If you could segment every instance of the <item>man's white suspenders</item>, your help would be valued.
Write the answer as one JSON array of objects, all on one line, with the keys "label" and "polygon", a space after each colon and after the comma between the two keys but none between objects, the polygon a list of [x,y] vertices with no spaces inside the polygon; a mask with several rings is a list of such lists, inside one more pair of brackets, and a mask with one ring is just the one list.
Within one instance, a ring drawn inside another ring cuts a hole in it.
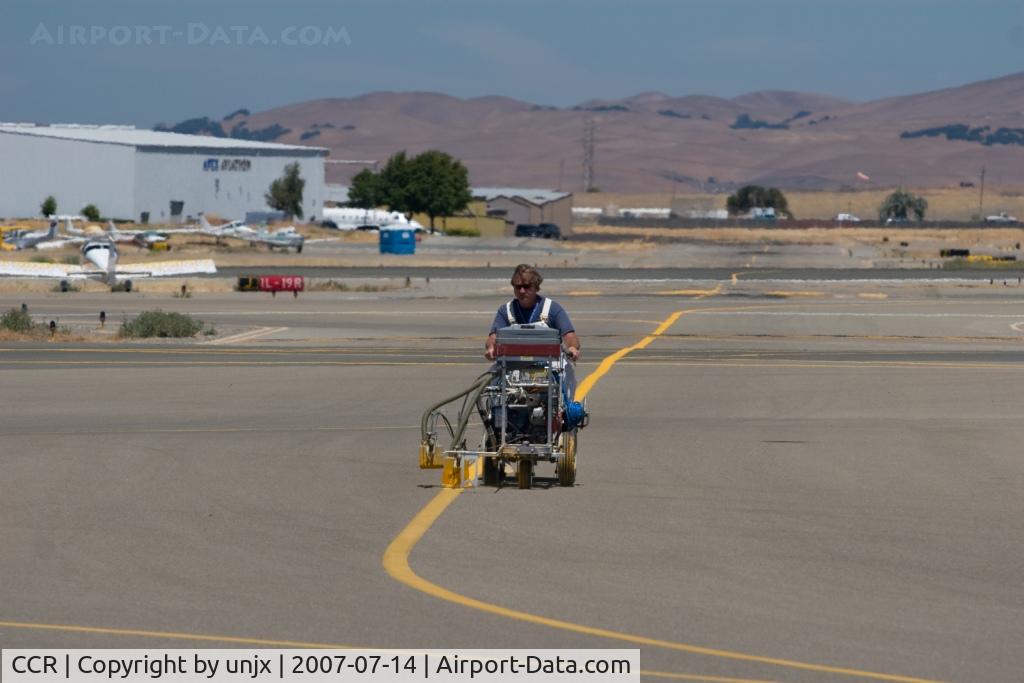
[{"label": "man's white suspenders", "polygon": [[[553,300],[549,298],[545,298],[543,304],[539,317],[536,323],[548,327],[548,323],[551,305]],[[510,300],[506,305],[506,314],[510,325],[515,323],[515,316],[513,310],[513,304],[514,300]]]}]

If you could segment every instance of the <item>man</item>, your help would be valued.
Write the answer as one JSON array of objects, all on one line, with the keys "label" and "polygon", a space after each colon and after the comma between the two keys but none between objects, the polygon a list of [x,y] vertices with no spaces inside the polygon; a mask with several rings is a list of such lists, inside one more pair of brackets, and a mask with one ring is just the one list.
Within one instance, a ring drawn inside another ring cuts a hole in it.
[{"label": "man", "polygon": [[526,264],[521,264],[516,267],[511,279],[515,298],[499,308],[493,322],[486,342],[485,357],[489,360],[495,360],[496,330],[515,324],[535,323],[558,329],[561,335],[562,343],[571,359],[576,362],[580,355],[580,343],[570,319],[564,308],[554,301],[539,294],[542,277],[534,267]]}]

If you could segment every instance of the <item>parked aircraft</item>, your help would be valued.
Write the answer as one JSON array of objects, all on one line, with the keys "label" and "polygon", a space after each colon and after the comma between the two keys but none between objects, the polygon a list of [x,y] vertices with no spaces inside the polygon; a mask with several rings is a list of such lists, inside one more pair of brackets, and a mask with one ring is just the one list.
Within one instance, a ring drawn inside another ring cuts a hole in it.
[{"label": "parked aircraft", "polygon": [[200,214],[199,227],[198,231],[202,234],[213,236],[219,239],[225,237],[231,237],[241,239],[249,239],[259,232],[239,220],[216,226],[212,226],[207,220],[205,215]]},{"label": "parked aircraft", "polygon": [[128,264],[119,263],[119,254],[116,241],[111,235],[86,240],[81,250],[83,264],[79,266],[47,263],[0,261],[0,275],[20,277],[41,277],[61,279],[61,289],[66,290],[71,279],[97,279],[106,283],[114,290],[120,281],[124,291],[132,291],[133,283],[129,277],[157,277],[201,273],[216,274],[216,265],[209,259]]},{"label": "parked aircraft", "polygon": [[5,242],[18,250],[33,248],[44,242],[49,242],[58,240],[58,223],[55,219],[50,221],[49,229],[45,231],[37,231],[25,233],[14,233],[5,237]]},{"label": "parked aircraft", "polygon": [[289,248],[294,248],[297,253],[301,253],[304,245],[305,237],[296,231],[294,227],[288,227],[279,229],[273,232],[261,231],[254,236],[249,238],[251,242],[265,244],[272,250],[277,247],[287,250]]},{"label": "parked aircraft", "polygon": [[322,224],[326,227],[331,227],[341,230],[353,230],[363,226],[400,226],[423,230],[423,226],[414,220],[410,221],[402,212],[374,209],[342,208],[329,208],[322,209]]}]

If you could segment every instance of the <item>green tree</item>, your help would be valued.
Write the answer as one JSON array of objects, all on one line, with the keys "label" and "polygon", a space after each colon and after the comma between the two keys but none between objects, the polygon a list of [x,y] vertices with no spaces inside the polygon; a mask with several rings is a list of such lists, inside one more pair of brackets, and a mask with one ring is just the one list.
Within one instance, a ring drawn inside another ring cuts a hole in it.
[{"label": "green tree", "polygon": [[290,217],[303,218],[302,204],[305,181],[301,176],[298,162],[293,162],[285,167],[283,175],[271,183],[269,190],[265,195],[266,204],[276,210],[283,211]]},{"label": "green tree", "polygon": [[81,215],[90,221],[95,222],[99,222],[101,219],[101,214],[98,208],[94,204],[90,203],[80,210]]},{"label": "green tree", "polygon": [[449,216],[466,208],[472,198],[469,187],[468,170],[460,161],[443,152],[429,149],[411,160],[410,184],[408,189],[410,210],[425,213],[430,217],[430,232],[434,232],[436,216]]},{"label": "green tree", "polygon": [[753,208],[773,208],[777,214],[782,214],[793,217],[788,207],[788,202],[782,191],[776,188],[767,188],[756,185],[748,185],[741,188],[734,194],[727,197],[727,211],[732,215],[747,213]]},{"label": "green tree", "polygon": [[51,195],[45,198],[40,207],[43,216],[48,217],[57,213],[57,203],[55,198]]},{"label": "green tree", "polygon": [[380,181],[385,203],[389,206],[390,210],[410,214],[415,211],[410,199],[410,189],[412,182],[412,174],[411,161],[404,150],[393,155],[389,159],[380,173]]},{"label": "green tree", "polygon": [[899,189],[888,195],[879,208],[879,220],[883,222],[890,219],[901,221],[906,221],[911,212],[919,222],[923,220],[927,209],[927,199]]},{"label": "green tree", "polygon": [[430,226],[433,233],[436,217],[451,215],[466,208],[472,197],[469,187],[468,170],[460,161],[443,152],[436,150],[428,150],[410,159],[404,150],[391,156],[378,175],[366,169],[354,177],[349,195],[349,205],[360,208],[370,208],[386,204],[390,210],[407,214],[424,213],[430,217]]},{"label": "green tree", "polygon": [[354,208],[372,209],[387,203],[387,193],[381,175],[375,173],[368,169],[364,169],[353,177],[349,189],[348,204]]}]

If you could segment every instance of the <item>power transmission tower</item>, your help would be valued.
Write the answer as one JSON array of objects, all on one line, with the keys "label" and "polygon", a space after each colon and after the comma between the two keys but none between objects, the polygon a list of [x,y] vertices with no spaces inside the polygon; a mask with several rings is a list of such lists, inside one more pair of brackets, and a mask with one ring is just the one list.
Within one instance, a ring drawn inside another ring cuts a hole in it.
[{"label": "power transmission tower", "polygon": [[584,121],[583,152],[583,188],[584,192],[591,192],[593,189],[594,140],[595,136],[595,125],[592,117],[587,116]]},{"label": "power transmission tower", "polygon": [[984,183],[986,171],[985,167],[983,166],[980,172],[980,182],[979,205],[979,220],[984,221],[983,200],[984,194]]}]

